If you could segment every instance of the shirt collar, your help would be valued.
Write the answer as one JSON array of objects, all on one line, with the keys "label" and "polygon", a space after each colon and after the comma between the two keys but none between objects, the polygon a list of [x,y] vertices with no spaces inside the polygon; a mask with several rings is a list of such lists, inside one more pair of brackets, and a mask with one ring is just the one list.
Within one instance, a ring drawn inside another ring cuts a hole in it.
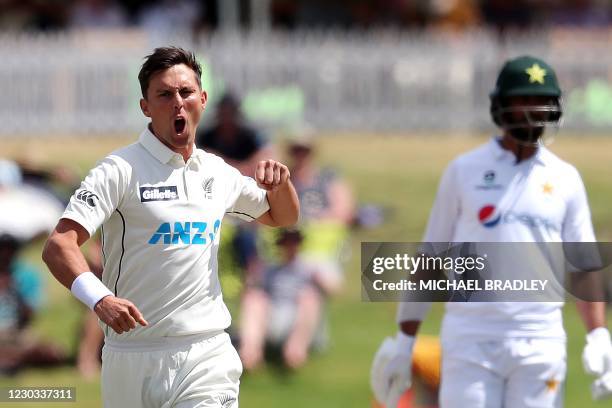
[{"label": "shirt collar", "polygon": [[[490,149],[492,152],[494,158],[498,161],[507,160],[511,160],[516,163],[516,158],[512,152],[503,148],[500,143],[501,137],[492,137],[489,143]],[[544,165],[546,156],[546,148],[542,146],[539,146],[534,156],[527,160],[533,160],[537,163]]]},{"label": "shirt collar", "polygon": [[[148,151],[159,161],[164,164],[170,164],[171,161],[178,160],[184,164],[182,156],[170,149],[165,145],[153,134],[148,125],[140,135],[139,140],[140,144]],[[191,157],[196,161],[201,164],[203,157],[203,152],[194,146],[193,152]]]}]

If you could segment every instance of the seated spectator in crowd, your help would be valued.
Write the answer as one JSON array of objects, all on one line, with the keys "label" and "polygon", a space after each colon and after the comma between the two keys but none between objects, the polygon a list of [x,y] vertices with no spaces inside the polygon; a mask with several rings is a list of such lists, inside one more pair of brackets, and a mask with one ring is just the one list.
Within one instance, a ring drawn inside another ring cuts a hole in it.
[{"label": "seated spectator in crowd", "polygon": [[304,236],[301,255],[306,259],[317,264],[320,272],[327,274],[327,279],[337,281],[335,286],[339,286],[342,280],[341,251],[348,235],[348,230],[355,216],[354,199],[352,191],[348,184],[332,169],[319,167],[315,162],[315,146],[309,131],[301,131],[290,139],[288,146],[288,160],[292,181],[298,194],[300,202],[300,218],[299,222]]},{"label": "seated spectator in crowd", "polygon": [[318,275],[316,270],[298,255],[303,237],[298,230],[288,229],[282,231],[277,241],[281,258],[280,263],[266,269],[260,282],[246,290],[243,296],[241,311],[240,340],[239,352],[245,370],[253,370],[263,361],[266,349],[280,353],[286,366],[293,369],[299,368],[307,361],[309,350],[322,347],[324,342],[323,321],[324,292],[335,289]]},{"label": "seated spectator in crowd", "polygon": [[[12,374],[25,367],[32,366],[45,366],[69,363],[69,359],[62,349],[54,345],[36,339],[27,329],[41,303],[41,281],[39,271],[19,259],[19,253],[22,247],[48,234],[57,222],[62,212],[63,205],[58,197],[51,192],[50,182],[55,171],[47,171],[42,167],[31,164],[25,166],[10,160],[0,159],[0,374]],[[57,169],[57,174],[62,176],[68,173]],[[59,177],[58,184],[68,178]]]},{"label": "seated spectator in crowd", "polygon": [[67,363],[66,353],[58,347],[46,342],[39,341],[30,334],[27,329],[41,303],[41,285],[40,276],[36,270],[18,259],[18,255],[21,244],[16,238],[8,234],[1,234],[0,239],[0,374],[13,374],[22,368],[33,366],[48,366]]}]

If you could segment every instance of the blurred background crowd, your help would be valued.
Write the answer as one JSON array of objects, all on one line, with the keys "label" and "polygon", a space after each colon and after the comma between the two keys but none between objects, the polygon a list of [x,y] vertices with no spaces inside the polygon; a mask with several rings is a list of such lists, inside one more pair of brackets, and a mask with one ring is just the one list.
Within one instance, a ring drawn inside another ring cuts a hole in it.
[{"label": "blurred background crowd", "polygon": [[556,25],[605,27],[612,20],[612,6],[607,0],[513,0],[344,0],[331,2],[322,0],[156,0],[152,1],[138,0],[5,0],[0,3],[1,27],[17,30],[52,30],[78,28],[107,28],[138,27],[157,30],[179,22],[194,31],[239,27],[289,30],[319,28],[354,29],[386,28],[411,29],[434,27],[466,28],[477,26],[495,27],[499,29],[512,28],[530,28]]}]

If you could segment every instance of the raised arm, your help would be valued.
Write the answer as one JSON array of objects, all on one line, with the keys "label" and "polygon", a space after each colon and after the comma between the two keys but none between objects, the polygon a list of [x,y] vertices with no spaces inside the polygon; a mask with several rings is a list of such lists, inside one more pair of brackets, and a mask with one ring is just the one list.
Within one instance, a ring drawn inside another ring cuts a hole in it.
[{"label": "raised arm", "polygon": [[297,222],[299,215],[299,202],[296,190],[290,180],[290,173],[287,167],[281,163],[273,160],[265,160],[258,163],[255,173],[255,179],[260,187],[267,191],[267,198],[270,208],[267,212],[260,216],[257,221],[268,226],[279,227],[285,227],[293,225]]}]

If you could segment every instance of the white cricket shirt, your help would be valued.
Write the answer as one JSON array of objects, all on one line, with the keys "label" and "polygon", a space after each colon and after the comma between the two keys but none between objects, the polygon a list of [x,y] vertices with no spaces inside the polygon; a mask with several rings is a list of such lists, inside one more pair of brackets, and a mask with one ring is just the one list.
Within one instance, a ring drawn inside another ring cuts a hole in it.
[{"label": "white cricket shirt", "polygon": [[252,178],[245,177],[218,157],[195,148],[192,155],[185,163],[181,155],[169,150],[147,128],[140,136],[139,141],[112,153],[91,170],[71,199],[62,217],[79,222],[91,235],[102,226],[104,268],[102,281],[116,296],[130,300],[138,307],[149,324],[119,335],[104,324],[106,338],[113,341],[136,340],[196,334],[222,330],[230,326],[231,318],[223,301],[218,275],[217,257],[222,219],[227,213],[249,221],[257,218],[269,209],[265,190],[260,189]]},{"label": "white cricket shirt", "polygon": [[[425,233],[424,242],[591,242],[595,240],[585,188],[577,170],[544,147],[540,147],[534,156],[517,164],[513,153],[502,148],[496,138],[486,144],[455,159],[447,168],[442,178]],[[456,303],[448,302],[441,335],[446,339],[463,338],[470,336],[481,338],[520,337],[564,337],[561,312],[562,302],[508,302]],[[512,277],[513,271],[528,272],[536,263],[530,257],[509,254],[498,268],[505,268],[504,278]],[[532,270],[536,279],[537,272]]]}]

